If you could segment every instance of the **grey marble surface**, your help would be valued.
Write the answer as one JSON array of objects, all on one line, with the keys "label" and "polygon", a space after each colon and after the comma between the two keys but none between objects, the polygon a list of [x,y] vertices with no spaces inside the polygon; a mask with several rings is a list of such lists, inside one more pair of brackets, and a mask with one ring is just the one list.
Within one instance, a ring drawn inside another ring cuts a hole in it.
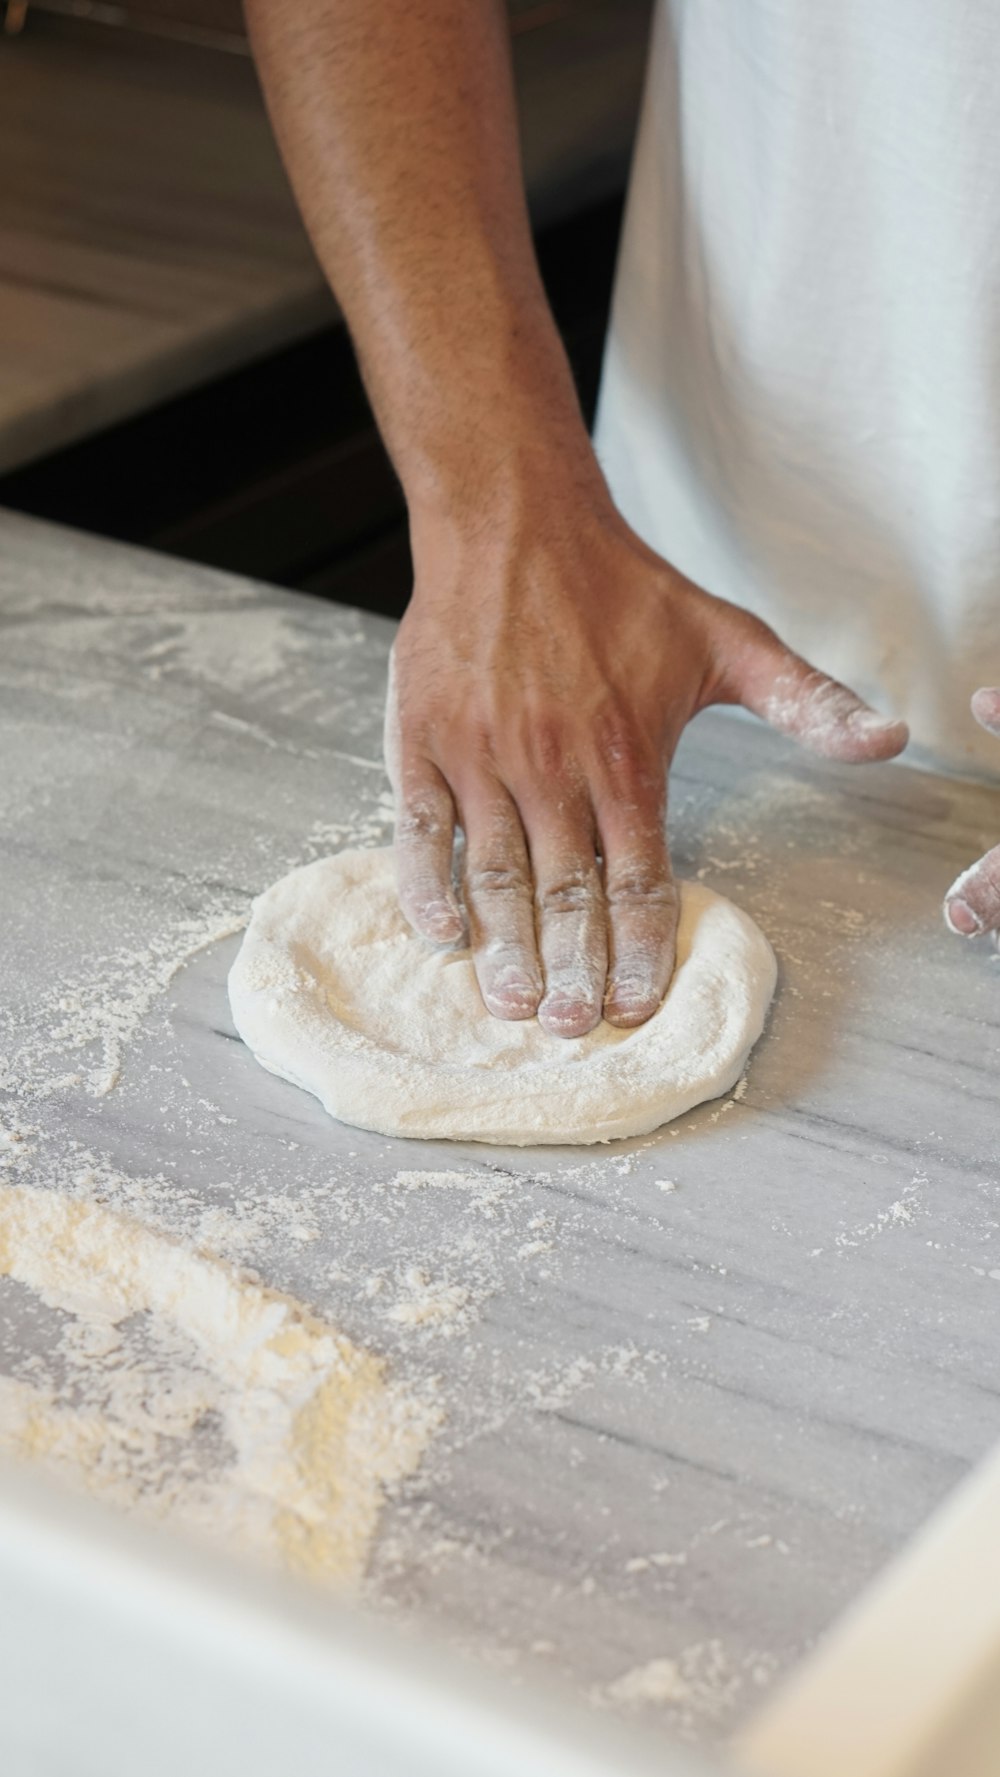
[{"label": "grey marble surface", "polygon": [[[249,59],[133,33],[32,15],[22,37],[0,39],[0,155],[6,172],[0,191],[0,472],[28,462],[331,323],[338,312],[306,237],[281,166]],[[535,223],[549,222],[623,187],[641,84],[650,0],[576,0],[572,8],[535,8],[515,21],[514,54],[521,111],[525,175]]]},{"label": "grey marble surface", "polygon": [[[238,939],[211,942],[281,870],[337,846],[389,837],[379,735],[388,623],[7,516],[0,519],[0,786],[4,1116],[30,1127],[41,1183],[93,1187],[257,1270],[378,1351],[415,1387],[433,1380],[447,1415],[419,1472],[385,1512],[368,1585],[376,1607],[412,1616],[514,1671],[553,1671],[585,1696],[626,1704],[609,1686],[653,1659],[673,1660],[678,1677],[660,1710],[676,1729],[711,1741],[744,1716],[1000,1433],[1000,979],[990,951],[948,937],[937,910],[945,886],[1000,828],[997,793],[891,766],[851,771],[805,758],[761,727],[713,713],[692,726],[675,769],[671,820],[677,869],[729,894],[759,920],[780,958],[779,996],[742,1095],[703,1107],[652,1139],[595,1150],[507,1150],[387,1141],[335,1125],[300,1091],[262,1072],[233,1035],[223,983]],[[447,1323],[405,1328],[387,1313],[414,1268],[465,1293],[463,1311]],[[8,1301],[4,1345],[9,1363],[32,1333]]]}]

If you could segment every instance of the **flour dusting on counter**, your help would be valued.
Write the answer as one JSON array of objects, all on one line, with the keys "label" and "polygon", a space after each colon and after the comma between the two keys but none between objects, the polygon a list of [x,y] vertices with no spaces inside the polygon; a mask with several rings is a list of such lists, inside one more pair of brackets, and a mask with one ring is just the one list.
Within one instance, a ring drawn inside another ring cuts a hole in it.
[{"label": "flour dusting on counter", "polygon": [[310,1314],[293,1298],[270,1289],[207,1253],[192,1250],[107,1209],[22,1185],[0,1187],[0,1275],[21,1285],[54,1316],[49,1340],[17,1374],[0,1378],[0,1446],[119,1506],[265,1557],[317,1581],[356,1585],[363,1576],[384,1493],[415,1468],[440,1415],[431,1399],[406,1392],[388,1379],[384,1362]]},{"label": "flour dusting on counter", "polygon": [[[369,1604],[526,1679],[538,1663],[575,1694],[699,1740],[722,1741],[1000,1430],[994,1323],[1000,1268],[1000,1176],[994,1084],[1000,1060],[995,968],[944,932],[936,913],[944,886],[997,836],[995,793],[890,766],[855,772],[813,762],[762,726],[708,711],[687,731],[671,771],[671,846],[678,873],[734,897],[775,939],[783,970],[768,1043],[726,1105],[693,1112],[659,1137],[600,1150],[514,1151],[389,1141],[336,1126],[305,1095],[253,1065],[226,1017],[225,980],[238,940],[210,944],[277,875],[341,847],[387,843],[392,809],[378,766],[390,623],[7,513],[0,515],[0,716],[4,991],[0,1003],[0,1185],[65,1200],[55,1254],[77,1215],[103,1210],[145,1252],[186,1253],[184,1275],[242,1316],[247,1300],[349,1354],[327,1379],[374,1386],[386,1418],[444,1414],[410,1475],[360,1486],[380,1507],[362,1588]],[[323,1441],[300,1407],[294,1366],[261,1466],[249,1468],[261,1422],[244,1420],[235,1377],[255,1360],[240,1343],[223,1358],[157,1303],[117,1319],[113,1262],[107,1280],[78,1276],[73,1308],[47,1305],[41,1286],[0,1276],[0,1355],[8,1436],[129,1510],[235,1537],[275,1562],[290,1558],[263,1482],[290,1481],[280,1440]],[[349,1537],[332,1565],[351,1568]]]},{"label": "flour dusting on counter", "polygon": [[764,1688],[773,1677],[773,1661],[765,1655],[750,1655],[735,1663],[721,1640],[715,1637],[683,1647],[676,1655],[659,1656],[630,1669],[591,1695],[597,1705],[621,1705],[629,1709],[668,1709],[674,1729],[687,1739],[692,1737],[696,1728],[706,1720],[726,1715],[736,1707],[746,1691]]},{"label": "flour dusting on counter", "polygon": [[143,949],[120,949],[94,960],[88,972],[67,981],[35,1003],[29,1019],[7,1008],[0,1015],[0,1032],[7,1052],[0,1059],[0,1086],[31,1099],[79,1084],[90,1096],[103,1097],[119,1083],[126,1049],[159,997],[184,966],[202,950],[243,929],[247,916],[244,904],[218,904],[198,918],[181,918],[173,926],[151,938]]}]

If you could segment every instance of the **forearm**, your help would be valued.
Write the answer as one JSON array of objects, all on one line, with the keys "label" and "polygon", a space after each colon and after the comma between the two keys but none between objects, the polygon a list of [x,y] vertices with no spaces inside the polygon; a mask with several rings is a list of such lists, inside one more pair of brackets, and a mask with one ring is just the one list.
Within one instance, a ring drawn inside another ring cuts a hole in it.
[{"label": "forearm", "polygon": [[273,123],[314,246],[345,313],[378,422],[412,508],[444,512],[480,498],[484,487],[559,459],[577,476],[597,475],[568,366],[538,275],[523,190],[506,16],[500,0],[246,0],[247,20]]}]

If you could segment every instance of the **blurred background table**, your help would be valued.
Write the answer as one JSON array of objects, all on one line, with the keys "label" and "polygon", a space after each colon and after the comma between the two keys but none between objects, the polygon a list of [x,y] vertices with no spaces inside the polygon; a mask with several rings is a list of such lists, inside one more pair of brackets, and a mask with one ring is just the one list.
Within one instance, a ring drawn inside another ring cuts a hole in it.
[{"label": "blurred background table", "polygon": [[[378,439],[337,308],[315,262],[284,176],[232,0],[142,0],[136,7],[87,6],[87,20],[31,6],[21,35],[0,37],[0,152],[6,172],[0,196],[0,503],[397,615],[409,591],[410,571],[401,494]],[[595,396],[624,190],[641,86],[651,0],[520,0],[511,17],[527,187],[542,266],[588,411]]]}]

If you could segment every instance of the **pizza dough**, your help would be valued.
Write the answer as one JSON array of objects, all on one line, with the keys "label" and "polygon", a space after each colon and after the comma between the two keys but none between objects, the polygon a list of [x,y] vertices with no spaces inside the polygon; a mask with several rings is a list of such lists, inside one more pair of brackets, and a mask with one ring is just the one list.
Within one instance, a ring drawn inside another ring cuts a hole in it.
[{"label": "pizza dough", "polygon": [[235,1028],[264,1067],[315,1094],[333,1117],[385,1135],[482,1141],[505,1145],[594,1142],[645,1134],[734,1085],[761,1030],[775,986],[776,967],[771,947],[748,916],[702,885],[683,883],[677,969],[663,1005],[645,1025],[624,1031],[603,1023],[584,1038],[566,1039],[547,1033],[536,1019],[504,1023],[486,1012],[467,950],[437,949],[411,932],[398,906],[391,849],[346,851],[294,870],[256,900],[244,941],[228,981]]}]

